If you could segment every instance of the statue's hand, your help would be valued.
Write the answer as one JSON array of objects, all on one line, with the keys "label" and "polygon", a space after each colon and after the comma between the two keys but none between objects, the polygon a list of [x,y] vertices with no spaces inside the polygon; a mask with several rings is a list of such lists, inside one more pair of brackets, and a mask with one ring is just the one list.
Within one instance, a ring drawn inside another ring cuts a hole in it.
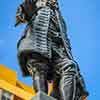
[{"label": "statue's hand", "polygon": [[17,10],[16,15],[16,22],[15,26],[17,26],[22,23],[25,23],[26,22],[25,18],[25,14],[24,14],[22,6],[20,5]]},{"label": "statue's hand", "polygon": [[16,22],[15,27],[22,23],[26,23],[26,21],[22,18],[20,17],[22,16],[16,16]]}]

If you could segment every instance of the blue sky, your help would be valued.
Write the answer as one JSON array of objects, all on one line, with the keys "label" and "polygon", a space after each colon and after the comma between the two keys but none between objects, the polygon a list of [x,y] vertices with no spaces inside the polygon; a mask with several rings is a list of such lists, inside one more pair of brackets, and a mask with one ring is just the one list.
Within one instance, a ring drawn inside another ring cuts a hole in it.
[{"label": "blue sky", "polygon": [[[60,0],[60,4],[62,12],[63,15],[67,24],[68,34],[71,41],[73,55],[75,59],[79,64],[80,66],[81,72],[83,75],[84,76],[87,87],[90,93],[90,96],[87,98],[90,100],[98,100],[100,97],[100,76],[99,78],[100,70],[100,45],[99,47],[100,39],[100,18],[100,12],[99,14],[100,5],[99,7],[100,1],[98,0]],[[18,75],[18,79],[24,82],[29,85],[31,85],[31,78],[23,78],[18,64],[16,55],[17,53],[16,46],[17,42],[21,35],[24,29],[24,25],[20,26],[16,28],[14,27],[15,21],[15,14],[17,6],[24,0],[0,0],[0,64],[3,64],[16,71]]]}]

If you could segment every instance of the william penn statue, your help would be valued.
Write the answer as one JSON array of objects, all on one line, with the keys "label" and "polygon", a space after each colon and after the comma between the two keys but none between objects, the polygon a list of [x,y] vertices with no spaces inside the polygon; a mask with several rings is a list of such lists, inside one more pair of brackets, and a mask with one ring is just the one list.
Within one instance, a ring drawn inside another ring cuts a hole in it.
[{"label": "william penn statue", "polygon": [[33,88],[34,86],[36,92],[41,91],[47,94],[48,92],[48,83],[53,82],[53,90],[50,95],[51,96],[58,100],[82,100],[88,96],[88,92],[86,90],[84,81],[82,76],[80,73],[79,67],[77,63],[74,59],[71,52],[70,42],[67,35],[67,31],[65,22],[61,14],[57,0],[24,0],[18,7],[16,14],[16,26],[20,25],[22,23],[26,23],[26,27],[24,31],[24,34],[20,39],[17,45],[18,55],[17,53],[19,64],[20,66],[24,77],[25,76],[32,76],[33,82]]}]

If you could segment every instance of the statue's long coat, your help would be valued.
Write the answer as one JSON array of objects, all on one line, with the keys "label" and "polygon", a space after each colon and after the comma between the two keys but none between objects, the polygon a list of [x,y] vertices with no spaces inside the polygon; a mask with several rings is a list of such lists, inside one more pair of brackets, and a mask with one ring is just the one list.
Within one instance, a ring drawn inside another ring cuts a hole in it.
[{"label": "statue's long coat", "polygon": [[[63,33],[60,33],[60,32],[59,23],[57,19],[56,13],[54,8],[50,9],[49,7],[40,7],[36,8],[26,9],[29,7],[29,3],[25,3],[25,2],[18,8],[22,7],[23,9],[18,11],[17,14],[18,17],[19,15],[23,18],[28,21],[28,23],[24,32],[24,34],[21,38],[18,43],[18,56],[20,65],[24,76],[30,75],[29,74],[27,70],[26,64],[27,60],[26,56],[30,54],[37,54],[41,56],[46,58],[47,59],[51,59],[52,57],[52,53],[55,52],[60,56],[62,57],[63,55],[62,53],[65,51],[61,34],[65,33],[64,35],[63,35],[66,40],[65,40],[68,51],[67,52],[70,52],[71,48],[70,47],[69,39],[67,38],[66,34],[66,26],[64,21],[61,15],[60,18],[60,19],[62,23],[60,23],[61,24],[63,29]],[[34,4],[33,8],[35,6]],[[33,17],[32,15],[33,13]],[[67,53],[69,54],[71,53]]]}]

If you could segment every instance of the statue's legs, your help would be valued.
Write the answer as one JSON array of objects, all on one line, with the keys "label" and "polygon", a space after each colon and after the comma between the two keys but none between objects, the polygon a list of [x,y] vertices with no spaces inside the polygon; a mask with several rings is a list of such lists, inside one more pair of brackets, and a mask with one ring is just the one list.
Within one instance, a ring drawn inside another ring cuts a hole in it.
[{"label": "statue's legs", "polygon": [[58,100],[80,100],[80,98],[86,98],[88,96],[88,92],[87,92],[83,78],[81,74],[80,73],[79,67],[78,67],[77,63],[72,60],[69,59],[65,57],[66,58],[59,58],[59,57],[55,60],[54,58],[53,60],[53,64],[51,66],[53,67],[50,69],[54,69],[53,72],[50,73],[53,73],[53,76],[51,75],[48,76],[52,76],[53,80],[52,78],[53,82],[53,90],[51,94],[51,96],[52,96]]},{"label": "statue's legs", "polygon": [[75,96],[76,84],[76,69],[75,65],[73,61],[68,59],[66,56],[65,58],[61,58],[54,61],[54,66],[56,69],[56,73],[58,73],[61,77],[59,82],[61,82],[61,89],[62,93],[61,94],[64,100],[74,100]]},{"label": "statue's legs", "polygon": [[38,60],[33,59],[29,59],[27,63],[27,67],[33,79],[33,86],[36,92],[41,91],[47,93],[48,92],[48,88],[47,77],[47,65],[45,63],[37,61]]}]

